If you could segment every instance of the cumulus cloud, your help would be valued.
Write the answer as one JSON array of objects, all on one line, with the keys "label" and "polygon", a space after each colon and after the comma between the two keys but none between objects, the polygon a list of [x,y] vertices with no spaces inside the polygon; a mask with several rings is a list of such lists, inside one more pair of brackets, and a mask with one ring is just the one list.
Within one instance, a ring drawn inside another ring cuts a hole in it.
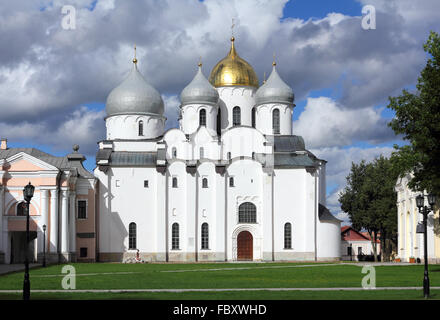
[{"label": "cumulus cloud", "polygon": [[370,162],[382,155],[385,157],[389,157],[394,149],[391,147],[374,147],[370,148],[348,147],[325,147],[311,150],[317,157],[327,161],[326,172],[326,178],[327,186],[332,186],[332,188],[327,196],[327,205],[330,210],[335,216],[344,221],[344,225],[349,223],[348,216],[342,211],[338,200],[339,194],[346,186],[346,178],[350,172],[352,163],[358,163],[363,160]]},{"label": "cumulus cloud", "polygon": [[361,12],[354,16],[333,13],[321,19],[304,20],[293,18],[281,19],[286,0],[201,0],[123,0],[79,0],[74,2],[77,20],[75,30],[64,30],[61,26],[63,5],[73,5],[71,0],[4,1],[0,15],[0,42],[4,44],[0,53],[0,135],[30,145],[43,143],[70,151],[71,144],[79,143],[84,154],[93,155],[96,149],[96,142],[104,137],[104,111],[80,107],[95,102],[103,104],[109,92],[122,81],[131,67],[134,43],[136,44],[140,70],[146,79],[162,93],[166,106],[167,128],[178,126],[178,95],[194,76],[198,59],[202,56],[204,73],[207,77],[211,68],[228,52],[232,17],[235,22],[236,47],[240,55],[252,64],[261,80],[264,72],[270,72],[273,52],[276,52],[278,73],[294,90],[297,102],[307,98],[311,91],[330,89],[333,98],[308,99],[305,111],[294,124],[295,133],[303,135],[307,146],[322,151],[332,167],[333,155],[339,153],[335,166],[343,159],[358,159],[359,150],[354,153],[342,148],[356,141],[383,142],[391,138],[390,132],[376,107],[403,88],[414,84],[426,58],[422,46],[430,29],[438,30],[439,1],[425,0],[423,4],[409,0],[359,0],[363,4],[373,4],[377,10],[377,29],[366,31],[361,28]]},{"label": "cumulus cloud", "polygon": [[313,148],[343,146],[349,145],[357,141],[366,141],[372,143],[379,143],[396,138],[393,132],[387,125],[387,121],[381,117],[380,111],[373,108],[353,109],[345,109],[338,103],[332,99],[327,97],[320,97],[318,98],[308,98],[304,111],[300,114],[299,119],[293,122],[293,133],[299,135],[303,136],[309,148]]}]

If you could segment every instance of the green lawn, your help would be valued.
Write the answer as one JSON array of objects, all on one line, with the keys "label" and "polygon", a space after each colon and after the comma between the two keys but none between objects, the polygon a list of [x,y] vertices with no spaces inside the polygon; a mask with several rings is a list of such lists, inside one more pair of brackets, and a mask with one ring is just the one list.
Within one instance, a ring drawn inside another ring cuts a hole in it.
[{"label": "green lawn", "polygon": [[[301,267],[301,263],[247,263],[173,264],[144,264],[78,263],[73,265],[76,270],[76,289],[177,289],[200,288],[310,288],[361,287],[361,280],[366,275],[361,273],[363,268],[354,264],[346,265],[335,264],[324,266],[315,263],[312,267]],[[328,291],[318,292],[304,291],[274,292],[268,291],[220,292],[150,293],[146,292],[136,293],[32,293],[33,299],[230,299],[397,299],[415,299],[422,298],[422,293],[418,290],[397,290],[377,291],[370,290],[366,291]],[[376,266],[376,287],[400,287],[421,286],[423,277],[423,265],[395,266]],[[62,289],[61,284],[64,275],[61,271],[63,265],[53,265],[46,268],[31,269],[30,273],[31,289]],[[23,272],[0,276],[0,290],[22,290]],[[440,265],[430,265],[430,286],[440,286]],[[22,294],[0,293],[0,299],[20,299]],[[439,290],[432,290],[431,298],[440,299]],[[194,270],[189,272],[166,272],[166,271]]]}]

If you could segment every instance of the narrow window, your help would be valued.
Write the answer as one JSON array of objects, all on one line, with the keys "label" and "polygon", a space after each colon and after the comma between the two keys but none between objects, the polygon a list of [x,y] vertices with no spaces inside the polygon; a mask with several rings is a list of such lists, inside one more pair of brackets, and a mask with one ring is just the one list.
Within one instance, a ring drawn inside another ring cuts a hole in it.
[{"label": "narrow window", "polygon": [[230,187],[234,187],[234,177],[230,177],[229,180],[229,185]]},{"label": "narrow window", "polygon": [[255,152],[252,152],[252,159],[255,159]]},{"label": "narrow window", "polygon": [[27,214],[26,209],[26,203],[24,202],[20,202],[17,206],[17,211],[16,215],[19,216],[25,216]]},{"label": "narrow window", "polygon": [[148,188],[149,187],[149,183],[148,180],[144,180],[144,188]]},{"label": "narrow window", "polygon": [[129,249],[136,249],[136,223],[133,222],[129,224]]},{"label": "narrow window", "polygon": [[179,225],[176,223],[175,222],[172,226],[172,249],[175,250],[179,249]]},{"label": "narrow window", "polygon": [[208,179],[207,178],[203,178],[202,181],[202,188],[208,188]]},{"label": "narrow window", "polygon": [[87,247],[81,247],[80,250],[80,258],[86,258],[87,256]]},{"label": "narrow window", "polygon": [[199,126],[206,126],[206,111],[205,109],[201,109],[199,113]]},{"label": "narrow window", "polygon": [[173,147],[172,150],[172,156],[173,158],[177,158],[177,151],[176,147]]},{"label": "narrow window", "polygon": [[79,200],[77,203],[77,209],[78,219],[86,219],[87,217],[87,202],[83,200]]},{"label": "narrow window", "polygon": [[144,135],[143,132],[143,121],[141,121],[143,120],[139,121],[138,126],[138,134],[139,136],[143,136]]},{"label": "narrow window", "polygon": [[178,182],[177,177],[173,177],[172,180],[172,187],[174,188],[178,188]]},{"label": "narrow window", "polygon": [[273,120],[273,134],[280,134],[280,113],[279,109],[274,109],[273,112],[272,116]]},{"label": "narrow window", "polygon": [[209,228],[207,223],[203,223],[201,229],[201,249],[209,249]]},{"label": "narrow window", "polygon": [[358,255],[362,255],[362,247],[358,247]]},{"label": "narrow window", "polygon": [[227,159],[230,160],[231,160],[231,152],[228,152],[227,155]]},{"label": "narrow window", "polygon": [[239,207],[239,223],[256,223],[256,208],[254,204],[249,202],[244,202],[246,203],[242,203]]},{"label": "narrow window", "polygon": [[236,126],[241,125],[241,111],[240,107],[236,106],[233,109],[233,126]]},{"label": "narrow window", "polygon": [[221,110],[219,106],[217,116],[217,135],[220,136],[221,134]]},{"label": "narrow window", "polygon": [[256,110],[255,106],[252,110],[252,127],[255,128],[256,126]]},{"label": "narrow window", "polygon": [[291,249],[292,247],[292,234],[291,225],[290,223],[286,223],[284,226],[284,248],[287,249]]},{"label": "narrow window", "polygon": [[199,152],[200,154],[200,159],[203,159],[204,157],[204,149],[205,148],[201,147]]}]

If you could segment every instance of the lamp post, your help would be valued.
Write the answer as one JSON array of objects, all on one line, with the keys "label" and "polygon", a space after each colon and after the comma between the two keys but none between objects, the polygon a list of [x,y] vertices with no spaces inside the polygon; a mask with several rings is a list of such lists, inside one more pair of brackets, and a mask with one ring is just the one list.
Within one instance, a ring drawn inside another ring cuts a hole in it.
[{"label": "lamp post", "polygon": [[424,279],[423,281],[424,297],[427,298],[429,297],[430,288],[429,288],[428,263],[427,239],[427,217],[430,212],[434,210],[434,206],[436,199],[432,193],[427,196],[430,207],[424,206],[424,195],[418,195],[416,198],[416,204],[418,208],[420,213],[423,214],[423,218],[424,240]]},{"label": "lamp post", "polygon": [[26,227],[26,240],[25,263],[25,271],[23,289],[23,300],[30,300],[30,291],[29,268],[29,224],[30,206],[30,202],[33,196],[35,187],[30,183],[24,187],[23,191],[24,199],[27,204]]},{"label": "lamp post", "polygon": [[45,223],[42,227],[43,229],[43,267],[46,267],[46,259],[45,246],[46,242],[45,237],[46,227]]}]

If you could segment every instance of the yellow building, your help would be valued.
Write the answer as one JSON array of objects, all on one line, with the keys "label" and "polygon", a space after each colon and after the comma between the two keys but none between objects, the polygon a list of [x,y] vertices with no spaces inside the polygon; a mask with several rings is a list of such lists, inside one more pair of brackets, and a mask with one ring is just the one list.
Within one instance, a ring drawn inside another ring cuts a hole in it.
[{"label": "yellow building", "polygon": [[[424,242],[423,233],[418,233],[417,227],[420,223],[419,232],[423,227],[423,216],[419,211],[416,205],[416,197],[421,193],[413,191],[407,186],[412,176],[407,174],[406,176],[397,180],[395,191],[397,192],[398,226],[398,239],[397,258],[404,262],[409,262],[410,258],[419,259],[423,262],[424,256]],[[435,213],[431,212],[428,216],[427,224],[428,258],[429,263],[440,263],[440,241],[439,208],[437,199],[437,204],[435,208]],[[429,206],[425,196],[425,206]]]}]

